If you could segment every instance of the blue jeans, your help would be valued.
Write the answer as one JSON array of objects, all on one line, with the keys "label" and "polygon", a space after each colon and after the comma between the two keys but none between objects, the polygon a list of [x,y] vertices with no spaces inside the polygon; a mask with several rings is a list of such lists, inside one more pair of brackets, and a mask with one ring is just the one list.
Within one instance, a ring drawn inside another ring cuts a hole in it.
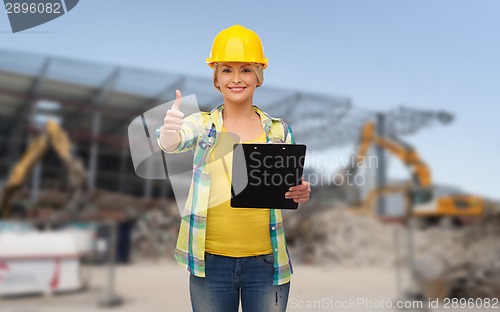
[{"label": "blue jeans", "polygon": [[290,283],[277,286],[273,286],[273,279],[274,269],[273,264],[274,258],[273,254],[268,255],[236,258],[216,255],[205,253],[206,277],[197,277],[192,274],[190,276],[190,293],[193,312],[238,312],[240,297],[241,298],[243,312],[285,312],[287,305]]}]

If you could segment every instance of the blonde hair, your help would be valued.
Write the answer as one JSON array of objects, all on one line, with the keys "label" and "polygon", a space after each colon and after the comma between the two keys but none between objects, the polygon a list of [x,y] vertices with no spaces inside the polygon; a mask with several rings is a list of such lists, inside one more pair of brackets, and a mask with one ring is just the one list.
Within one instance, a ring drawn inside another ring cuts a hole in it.
[{"label": "blonde hair", "polygon": [[[257,63],[249,63],[254,71],[256,75],[257,79],[257,87],[259,87],[263,84],[264,80],[264,69],[262,65]],[[215,65],[214,63],[213,82],[214,86],[220,93],[220,87],[216,87],[216,81],[218,77],[218,70],[219,66],[223,63],[216,63]]]}]

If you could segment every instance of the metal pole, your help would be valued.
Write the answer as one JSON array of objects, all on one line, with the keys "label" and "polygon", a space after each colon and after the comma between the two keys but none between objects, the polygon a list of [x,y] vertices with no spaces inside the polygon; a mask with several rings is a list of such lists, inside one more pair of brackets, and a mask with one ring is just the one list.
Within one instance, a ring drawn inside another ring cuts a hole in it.
[{"label": "metal pole", "polygon": [[401,257],[400,248],[399,228],[394,226],[393,234],[394,232],[394,242],[396,261],[396,280],[397,294],[398,298],[402,298],[403,294],[402,287],[402,277],[400,255]]},{"label": "metal pole", "polygon": [[[149,178],[145,180],[144,187],[144,191],[143,195],[145,199],[151,199],[153,190],[153,180]],[[146,169],[149,177],[151,176],[154,170],[154,164],[151,158],[147,161],[146,165]]]},{"label": "metal pole", "polygon": [[408,219],[407,229],[408,235],[408,264],[410,271],[410,280],[409,291],[408,296],[414,299],[418,297],[418,291],[416,283],[415,259],[414,242],[415,220],[411,217],[412,209],[410,211],[410,215]]},{"label": "metal pole", "polygon": [[99,303],[100,306],[107,307],[114,307],[122,304],[123,302],[122,298],[115,294],[115,288],[114,290],[115,282],[115,271],[116,253],[117,231],[116,221],[110,221],[108,224],[109,228],[108,251],[108,282],[106,294],[104,298]]},{"label": "metal pole", "polygon": [[[377,144],[375,147],[375,153],[378,160],[378,164],[376,178],[376,189],[382,189],[387,183],[386,155],[386,154],[383,148]],[[382,112],[377,115],[377,133],[381,138],[385,138],[385,116]],[[376,211],[378,215],[384,215],[387,213],[386,208],[386,200],[384,196],[378,196],[377,199]]]},{"label": "metal pole", "polygon": [[88,186],[89,194],[92,194],[95,189],[96,179],[96,173],[98,164],[96,163],[98,162],[97,158],[99,146],[98,148],[97,136],[100,134],[101,122],[101,114],[98,110],[94,112],[92,130],[92,142],[89,160],[89,171]]},{"label": "metal pole", "polygon": [[127,162],[129,159],[129,147],[128,142],[127,144],[123,144],[122,147],[120,155],[120,166],[118,180],[118,192],[123,193],[125,193],[125,189],[126,177],[127,177],[126,172],[126,168]]}]

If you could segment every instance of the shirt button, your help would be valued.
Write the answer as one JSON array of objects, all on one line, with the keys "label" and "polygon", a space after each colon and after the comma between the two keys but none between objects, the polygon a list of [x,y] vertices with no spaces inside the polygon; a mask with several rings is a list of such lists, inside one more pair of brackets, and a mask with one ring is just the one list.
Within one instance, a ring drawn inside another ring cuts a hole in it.
[{"label": "shirt button", "polygon": [[270,229],[275,230],[275,226],[271,226],[273,227]]}]

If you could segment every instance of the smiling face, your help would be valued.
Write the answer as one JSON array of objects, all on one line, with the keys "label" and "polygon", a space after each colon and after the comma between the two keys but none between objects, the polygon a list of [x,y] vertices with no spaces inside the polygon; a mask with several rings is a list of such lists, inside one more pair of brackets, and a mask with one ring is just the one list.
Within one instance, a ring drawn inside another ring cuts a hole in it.
[{"label": "smiling face", "polygon": [[224,99],[231,102],[238,103],[250,101],[251,103],[255,89],[260,86],[258,78],[253,66],[249,63],[229,62],[231,63],[221,63],[216,66],[216,72],[214,76],[214,84],[220,91],[223,95]]}]

